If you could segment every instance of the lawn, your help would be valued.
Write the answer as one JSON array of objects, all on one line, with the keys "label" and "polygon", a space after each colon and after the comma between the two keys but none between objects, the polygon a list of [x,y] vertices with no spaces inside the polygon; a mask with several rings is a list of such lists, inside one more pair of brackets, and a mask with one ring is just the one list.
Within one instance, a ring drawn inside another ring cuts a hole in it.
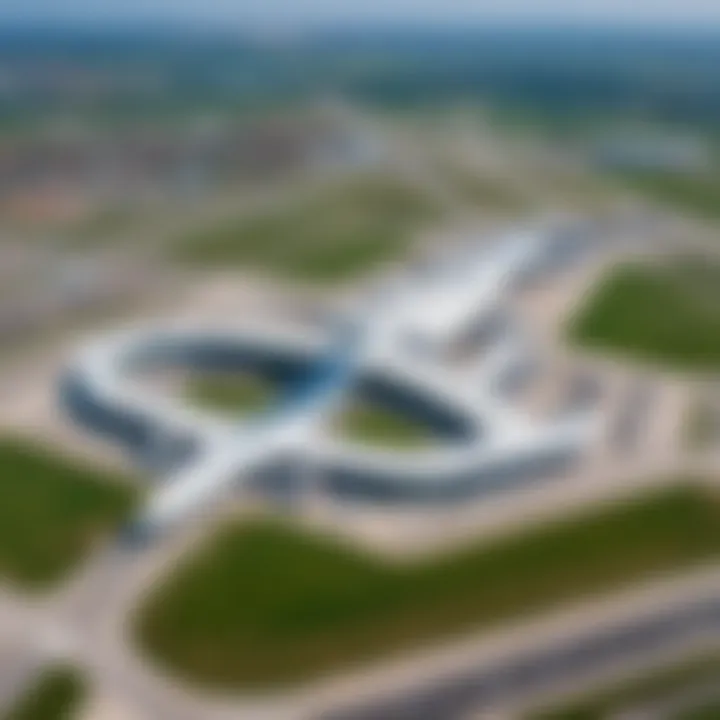
[{"label": "lawn", "polygon": [[179,239],[175,248],[178,259],[194,266],[224,267],[233,266],[255,267],[284,275],[319,281],[343,279],[380,262],[400,257],[407,248],[414,232],[437,217],[438,209],[424,194],[397,181],[386,178],[365,179],[346,183],[320,194],[257,214],[224,221],[214,226]]},{"label": "lawn", "polygon": [[4,720],[73,720],[79,717],[80,707],[85,695],[84,683],[76,672],[69,668],[59,667],[45,671],[4,718]]},{"label": "lawn", "polygon": [[[620,716],[624,711],[633,707],[656,702],[704,685],[720,677],[720,654],[716,653],[686,661],[676,666],[652,672],[573,701],[565,705],[532,713],[527,720],[603,720],[609,717]],[[684,720],[720,717],[716,715],[704,715],[706,707],[696,713],[692,712],[681,716]]]},{"label": "lawn", "polygon": [[134,493],[130,486],[121,482],[106,472],[90,469],[34,445],[4,438],[0,445],[0,574],[11,581],[30,588],[40,589],[59,580],[82,559],[98,539],[108,534],[127,515],[134,503]]},{"label": "lawn", "polygon": [[700,706],[676,716],[673,720],[718,720],[720,717],[720,700],[701,704]]},{"label": "lawn", "polygon": [[277,394],[277,388],[270,382],[258,376],[244,373],[214,373],[191,378],[186,387],[186,397],[192,405],[208,410],[218,412],[224,415],[242,415],[259,412],[266,409],[271,401]]},{"label": "lawn", "polygon": [[[434,441],[434,436],[428,427],[405,414],[394,412],[377,405],[358,401],[352,403],[340,413],[334,428],[337,435],[345,439],[369,445],[402,449],[412,449],[426,446]],[[224,415],[240,416],[265,411],[278,393],[278,388],[273,383],[255,375],[239,373],[215,373],[192,378],[186,386],[186,397],[192,405]]]},{"label": "lawn", "polygon": [[471,546],[443,557],[410,564],[389,564],[331,539],[306,534],[280,522],[259,521],[225,525],[156,588],[135,613],[132,629],[139,645],[159,663],[195,684],[230,690],[269,687],[306,680],[400,651],[543,609],[720,555],[720,505],[717,498],[687,484],[628,504],[603,508],[551,527],[531,530],[519,537]]},{"label": "lawn", "polygon": [[381,406],[362,402],[354,402],[341,413],[336,426],[336,433],[344,439],[367,445],[407,450],[425,447],[433,443],[436,438],[428,426],[415,420],[409,415],[391,411]]},{"label": "lawn", "polygon": [[628,264],[612,270],[604,279],[570,325],[570,336],[573,341],[588,347],[618,351],[633,357],[680,370],[699,371],[712,371],[720,368],[720,266],[698,260],[678,260],[675,265],[659,266]]}]

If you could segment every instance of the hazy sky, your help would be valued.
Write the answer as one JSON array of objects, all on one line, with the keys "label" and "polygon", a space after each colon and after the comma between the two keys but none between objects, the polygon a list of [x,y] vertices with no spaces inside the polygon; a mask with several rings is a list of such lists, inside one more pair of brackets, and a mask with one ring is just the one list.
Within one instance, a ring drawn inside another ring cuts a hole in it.
[{"label": "hazy sky", "polygon": [[720,0],[0,0],[0,19],[56,22],[141,21],[205,22],[212,25],[229,23],[291,26],[335,23],[412,21],[419,23],[452,23],[519,20],[545,22],[610,22],[670,25],[678,24],[703,25],[710,23],[720,26]]}]

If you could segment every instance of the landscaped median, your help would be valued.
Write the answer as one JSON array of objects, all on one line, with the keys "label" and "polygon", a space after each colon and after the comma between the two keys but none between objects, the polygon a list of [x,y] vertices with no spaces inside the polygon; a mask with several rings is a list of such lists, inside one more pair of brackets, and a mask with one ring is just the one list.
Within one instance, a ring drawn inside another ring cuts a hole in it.
[{"label": "landscaped median", "polygon": [[[686,695],[692,701],[692,691],[702,688],[707,688],[720,677],[720,652],[688,660],[675,666],[654,671],[572,701],[563,705],[538,711],[527,716],[527,720],[604,720],[610,717],[621,717],[623,712],[636,708],[640,708],[675,697]],[[720,708],[720,701],[716,704],[688,709],[688,713],[675,716],[678,720],[718,720]]]},{"label": "landscaped median", "polygon": [[683,483],[629,503],[603,507],[553,526],[527,531],[522,536],[469,546],[446,556],[405,564],[391,564],[334,540],[305,533],[280,522],[258,521],[224,526],[155,589],[136,612],[132,628],[139,646],[160,664],[197,685],[228,690],[258,689],[310,680],[405,650],[476,631],[497,622],[523,616],[639,581],[656,573],[685,568],[720,555],[720,503],[715,495],[691,484]]},{"label": "landscaped median", "polygon": [[14,439],[1,439],[0,447],[0,577],[28,589],[40,590],[60,580],[77,565],[98,540],[105,536],[128,515],[134,504],[135,492],[130,484],[109,472],[94,469],[31,443]]}]

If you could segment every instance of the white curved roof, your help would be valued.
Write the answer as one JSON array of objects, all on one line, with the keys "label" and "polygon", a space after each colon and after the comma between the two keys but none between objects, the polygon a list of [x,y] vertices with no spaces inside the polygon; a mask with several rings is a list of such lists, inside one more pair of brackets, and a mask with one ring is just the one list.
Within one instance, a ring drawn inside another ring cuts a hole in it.
[{"label": "white curved roof", "polygon": [[[341,459],[344,463],[369,472],[398,472],[410,475],[420,483],[442,482],[443,476],[491,467],[503,458],[521,460],[552,451],[582,447],[598,426],[594,414],[538,426],[507,403],[497,388],[496,377],[527,350],[511,332],[498,340],[469,387],[467,378],[460,380],[444,372],[442,367],[414,356],[406,341],[409,332],[439,346],[451,341],[479,316],[496,309],[512,279],[542,255],[543,233],[517,232],[491,246],[457,255],[424,278],[407,278],[392,293],[370,299],[366,316],[348,324],[350,329],[337,352],[337,368],[331,382],[303,404],[284,408],[242,427],[233,422],[225,422],[129,383],[124,371],[128,356],[134,349],[169,342],[199,342],[236,337],[246,342],[276,343],[279,350],[293,346],[316,352],[328,342],[307,334],[291,336],[265,328],[240,331],[177,328],[169,330],[136,328],[94,343],[81,354],[75,366],[95,396],[108,405],[150,417],[159,427],[189,431],[202,442],[200,454],[188,465],[172,473],[151,498],[143,518],[162,527],[199,508],[237,480],[240,475],[273,460],[278,454],[300,448],[316,459]],[[476,440],[410,456],[353,449],[323,438],[317,431],[344,394],[356,372],[373,369],[436,396],[440,403],[459,410],[477,426]]]}]

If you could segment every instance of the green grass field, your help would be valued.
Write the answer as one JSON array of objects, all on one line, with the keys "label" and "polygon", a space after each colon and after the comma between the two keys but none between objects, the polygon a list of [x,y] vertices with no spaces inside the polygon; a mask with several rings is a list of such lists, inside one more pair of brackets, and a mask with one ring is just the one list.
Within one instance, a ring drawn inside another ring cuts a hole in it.
[{"label": "green grass field", "polygon": [[685,711],[681,714],[676,716],[673,720],[718,720],[720,717],[720,700],[718,701],[704,703],[694,709]]},{"label": "green grass field", "polygon": [[698,260],[678,260],[674,266],[657,266],[625,265],[611,270],[570,325],[570,338],[576,343],[594,348],[621,352],[630,356],[680,370],[711,371],[720,367],[720,266]]},{"label": "green grass field", "polygon": [[[602,720],[613,717],[634,706],[650,704],[716,680],[720,681],[720,654],[711,654],[686,661],[675,666],[645,674],[617,685],[575,700],[563,706],[541,710],[528,716],[526,720]],[[703,715],[708,709],[704,707],[696,712],[692,711],[682,715],[678,720],[718,719],[718,715]]]},{"label": "green grass field", "polygon": [[637,172],[622,174],[622,182],[658,202],[672,206],[707,219],[713,220],[720,218],[720,179],[717,174],[701,174],[695,175],[652,172]]},{"label": "green grass field", "polygon": [[[435,437],[426,425],[415,421],[409,416],[395,412],[374,404],[356,402],[351,404],[341,412],[334,426],[334,431],[339,437],[364,444],[390,448],[405,449],[419,448],[432,443]],[[186,386],[186,398],[194,406],[226,416],[242,416],[264,411],[277,396],[277,386],[255,375],[236,373],[215,373],[192,378]]]},{"label": "green grass field", "polygon": [[186,397],[191,404],[197,407],[225,415],[242,415],[260,412],[266,409],[277,393],[277,388],[271,383],[258,376],[240,373],[216,373],[191,378],[186,387]]},{"label": "green grass field", "polygon": [[408,450],[428,446],[436,440],[431,430],[426,425],[416,421],[410,416],[391,411],[375,404],[357,402],[351,404],[341,413],[335,428],[336,434],[344,439],[367,445]]},{"label": "green grass field", "polygon": [[226,221],[179,239],[175,247],[177,258],[188,265],[216,267],[243,266],[271,271],[283,275],[318,281],[343,279],[380,262],[401,256],[411,241],[413,232],[436,218],[439,211],[431,200],[420,192],[389,178],[372,178],[344,184],[302,201],[296,201],[269,211]]},{"label": "green grass field", "polygon": [[126,516],[135,501],[133,490],[105,472],[92,470],[34,445],[4,438],[0,443],[0,576],[31,589],[41,589],[59,580],[79,562],[97,540],[104,536]]},{"label": "green grass field", "polygon": [[79,719],[80,707],[85,695],[85,688],[84,683],[77,672],[64,666],[46,670],[42,675],[24,694],[3,720],[72,720]]},{"label": "green grass field", "polygon": [[684,486],[624,505],[603,508],[565,522],[492,544],[472,545],[447,556],[411,564],[389,564],[329,539],[309,535],[282,524],[262,521],[224,526],[160,585],[137,611],[132,623],[137,642],[156,661],[198,685],[234,690],[282,685],[333,672],[385,655],[547,608],[720,555],[720,501],[700,490]]}]

